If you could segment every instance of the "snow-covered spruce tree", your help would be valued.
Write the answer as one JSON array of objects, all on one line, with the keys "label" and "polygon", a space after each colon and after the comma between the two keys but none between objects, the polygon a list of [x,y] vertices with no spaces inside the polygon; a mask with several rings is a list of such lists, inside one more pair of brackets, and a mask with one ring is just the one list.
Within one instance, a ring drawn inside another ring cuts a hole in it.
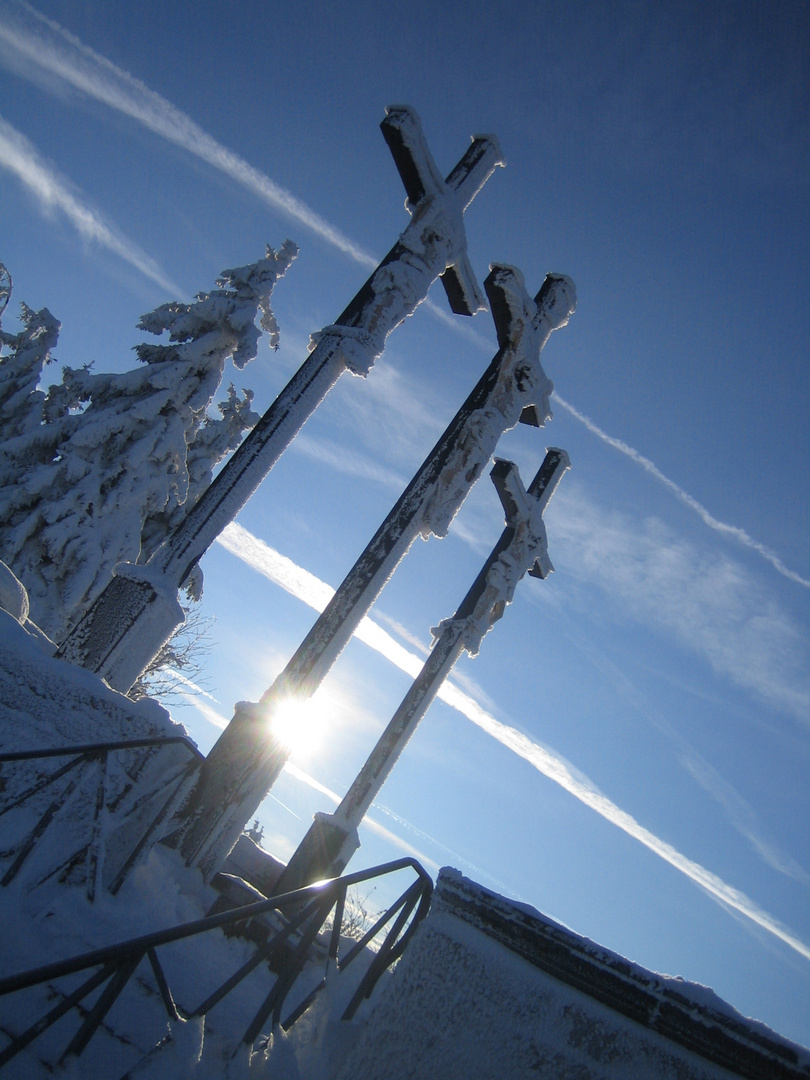
[{"label": "snow-covered spruce tree", "polygon": [[[45,394],[38,388],[44,365],[53,360],[52,351],[57,342],[60,324],[46,308],[35,311],[23,303],[21,307],[22,330],[15,334],[0,329],[0,489],[0,521],[6,534],[14,533],[14,541],[3,546],[6,559],[22,547],[35,523],[27,519],[29,506],[37,500],[37,490],[50,486],[51,468],[57,447],[67,434],[66,421],[62,418],[55,424],[43,423]],[[7,287],[3,298],[6,302],[11,291],[11,279],[4,267],[0,264]]]},{"label": "snow-covered spruce tree", "polygon": [[[238,447],[244,433],[258,422],[259,416],[250,409],[254,393],[245,387],[241,399],[231,383],[226,401],[218,403],[217,407],[222,415],[218,420],[206,415],[187,452],[188,494],[185,504],[170,504],[165,513],[147,518],[142,533],[142,552],[150,554],[174,528],[211,482],[214,467],[225,455]],[[202,571],[196,565],[187,586],[188,602],[181,601],[186,618],[132,686],[128,696],[136,700],[147,695],[158,697],[164,704],[168,704],[187,678],[199,681],[202,670],[202,662],[209,647],[208,632],[213,619],[202,616],[197,605],[202,589]]]},{"label": "snow-covered spruce tree", "polygon": [[[193,441],[188,445],[186,463],[188,479],[188,495],[182,504],[170,500],[162,513],[150,516],[144,523],[141,539],[141,561],[145,560],[175,528],[211,482],[214,467],[240,444],[243,434],[258,422],[259,416],[250,409],[254,393],[245,387],[241,399],[232,383],[228,391],[228,399],[217,404],[221,417],[216,419],[206,414],[193,435]],[[201,572],[195,567],[197,581],[190,583],[190,595],[195,598],[200,587]]]},{"label": "snow-covered spruce tree", "polygon": [[[55,443],[61,434],[56,428],[45,430],[43,423],[43,406],[45,395],[38,387],[44,366],[53,360],[52,351],[57,343],[60,324],[46,308],[35,311],[22,302],[20,316],[22,328],[17,334],[0,329],[0,476],[4,485],[13,486],[20,478],[39,466],[52,460]],[[4,266],[0,265],[0,275],[8,283],[2,299],[7,302],[11,289],[11,280]]]},{"label": "snow-covered spruce tree", "polygon": [[0,342],[5,353],[0,358],[0,443],[4,444],[13,438],[30,433],[42,423],[44,394],[38,387],[44,365],[52,360],[51,352],[57,343],[60,324],[46,308],[36,312],[22,302],[21,307],[22,330],[17,335],[0,330]]},{"label": "snow-covered spruce tree", "polygon": [[256,421],[247,397],[240,402],[233,391],[221,408],[222,420],[211,419],[207,413],[220,384],[227,358],[240,370],[256,355],[261,331],[254,325],[258,311],[272,347],[277,348],[278,330],[269,302],[273,287],[298,252],[288,240],[277,254],[268,245],[265,258],[247,266],[223,271],[213,292],[200,294],[192,304],[176,302],[163,305],[140,319],[139,328],[155,334],[168,333],[168,343],[135,346],[141,366],[122,374],[93,374],[90,369],[64,368],[62,384],[51,388],[44,402],[44,419],[40,431],[54,424],[62,436],[49,460],[22,478],[11,493],[0,474],[0,556],[28,587],[32,618],[53,640],[61,640],[106,585],[118,561],[144,562],[207,485],[216,462],[238,443],[244,429]]}]

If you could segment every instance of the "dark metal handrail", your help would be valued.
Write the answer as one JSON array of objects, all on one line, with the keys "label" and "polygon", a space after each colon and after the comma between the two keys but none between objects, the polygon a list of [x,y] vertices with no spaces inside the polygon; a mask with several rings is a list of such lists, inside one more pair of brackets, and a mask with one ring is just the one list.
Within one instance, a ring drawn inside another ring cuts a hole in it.
[{"label": "dark metal handrail", "polygon": [[[64,757],[71,758],[65,764],[38,779],[15,798],[0,808],[0,817],[21,805],[68,774],[91,762],[99,762],[101,767],[94,803],[92,833],[87,849],[87,896],[91,901],[95,896],[100,817],[104,801],[107,760],[109,753],[140,749],[158,748],[169,745],[182,745],[197,759],[204,760],[204,756],[188,736],[149,737],[27,750],[0,752],[0,764]],[[14,859],[0,879],[0,886],[6,886],[14,879],[36,844],[59,811],[73,794],[79,783],[78,774],[74,774],[59,797],[54,799],[42,814],[33,829],[17,848],[0,854],[5,855],[14,854]]]},{"label": "dark metal handrail", "polygon": [[[433,889],[432,879],[415,859],[407,857],[369,869],[142,936],[0,979],[0,997],[93,968],[100,969],[0,1052],[0,1068],[96,988],[107,983],[59,1061],[81,1054],[144,957],[149,959],[163,1004],[170,1019],[179,1021],[205,1015],[263,961],[273,960],[277,971],[276,981],[243,1035],[241,1042],[251,1046],[269,1018],[278,1026],[286,998],[307,961],[311,947],[332,909],[336,908],[323,980],[288,1016],[280,1026],[288,1029],[303,1013],[325,984],[331,961],[342,971],[393,918],[394,922],[341,1018],[352,1019],[363,1000],[369,996],[384,970],[398,959],[429,907]],[[180,1015],[156,953],[159,947],[218,928],[230,927],[273,911],[293,913],[282,928],[257,950],[255,954],[190,1013]],[[341,960],[337,959],[347,890],[350,886],[411,867],[418,877]]]},{"label": "dark metal handrail", "polygon": [[188,736],[165,736],[167,737],[144,738],[63,746],[34,750],[0,752],[0,763],[42,758],[77,755],[86,755],[104,752],[160,746],[168,744],[184,744],[194,755],[203,760],[204,756],[194,742]]}]

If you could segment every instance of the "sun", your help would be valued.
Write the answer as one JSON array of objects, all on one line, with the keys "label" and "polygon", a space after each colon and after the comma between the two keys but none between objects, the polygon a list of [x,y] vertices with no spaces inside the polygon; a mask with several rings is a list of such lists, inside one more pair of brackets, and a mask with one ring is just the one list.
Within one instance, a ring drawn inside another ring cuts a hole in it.
[{"label": "sun", "polygon": [[273,709],[270,721],[271,730],[293,756],[309,756],[319,749],[324,740],[327,724],[326,712],[323,701],[319,697],[304,699],[293,697],[288,697],[278,702]]}]

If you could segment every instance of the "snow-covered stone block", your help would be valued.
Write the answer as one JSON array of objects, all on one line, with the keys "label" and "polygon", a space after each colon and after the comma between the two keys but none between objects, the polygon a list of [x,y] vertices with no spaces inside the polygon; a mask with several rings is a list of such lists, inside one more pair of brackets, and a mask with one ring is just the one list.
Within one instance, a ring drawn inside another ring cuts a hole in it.
[{"label": "snow-covered stone block", "polygon": [[522,1080],[529,1075],[552,1080],[727,1080],[734,1076],[759,1080],[797,1080],[810,1077],[810,1052],[784,1039],[757,1022],[747,1020],[706,988],[649,972],[522,905],[516,904],[462,877],[456,870],[441,871],[430,913],[417,932],[353,1050],[337,1075],[337,1080],[403,1080],[414,1077],[440,1077],[444,1080]]}]

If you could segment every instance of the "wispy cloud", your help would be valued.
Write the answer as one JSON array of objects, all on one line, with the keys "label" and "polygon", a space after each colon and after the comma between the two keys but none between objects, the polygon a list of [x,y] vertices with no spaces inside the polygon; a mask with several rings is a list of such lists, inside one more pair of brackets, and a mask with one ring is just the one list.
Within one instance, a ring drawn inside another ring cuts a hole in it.
[{"label": "wispy cloud", "polygon": [[604,795],[580,772],[574,769],[558,755],[521,732],[497,720],[461,691],[446,682],[449,695],[442,698],[479,727],[598,814],[636,840],[693,881],[713,897],[777,937],[805,958],[810,960],[810,947],[744,893],[730,885],[653,833]]},{"label": "wispy cloud", "polygon": [[428,645],[414,634],[413,634],[401,623],[397,620],[379,611],[377,611],[377,618],[388,625],[395,633],[399,637],[403,640],[407,641],[423,658],[428,656],[430,650]]},{"label": "wispy cloud", "polygon": [[773,839],[765,833],[755,811],[733,786],[720,775],[716,769],[700,756],[693,752],[681,757],[684,765],[695,780],[718,804],[732,827],[742,835],[766,863],[779,872],[806,885],[810,885],[810,874],[792,857],[781,851]]},{"label": "wispy cloud", "polygon": [[[701,887],[710,895],[774,935],[810,961],[810,947],[748,897],[647,829],[598,790],[587,778],[558,755],[520,731],[499,721],[470,696],[448,680],[439,691],[439,698],[458,711],[482,730],[608,821],[635,839]],[[331,587],[275,551],[234,522],[220,535],[219,542],[253,568],[316,610],[321,611],[333,593]],[[356,636],[408,674],[415,675],[421,668],[423,660],[402,647],[382,628],[366,617]]]},{"label": "wispy cloud", "polygon": [[808,644],[799,626],[755,576],[724,553],[709,551],[676,535],[657,518],[643,520],[600,507],[573,486],[554,501],[555,564],[576,579],[594,584],[644,625],[674,636],[682,647],[709,662],[716,671],[740,687],[806,723],[810,720],[810,690]]},{"label": "wispy cloud", "polygon": [[216,703],[217,699],[212,694],[177,670],[172,670],[172,678],[176,680],[188,689],[191,695],[201,695]]},{"label": "wispy cloud", "polygon": [[[810,887],[810,874],[790,855],[782,849],[763,824],[755,810],[720,772],[700,755],[684,736],[683,732],[665,716],[638,683],[629,678],[627,672],[594,642],[580,632],[577,615],[567,614],[565,608],[558,604],[555,609],[555,620],[564,622],[566,634],[586,656],[588,664],[599,671],[612,684],[614,694],[627,702],[628,707],[658,729],[672,744],[679,760],[690,775],[719,806],[726,820],[749,844],[768,866],[805,885]],[[668,670],[666,676],[672,678],[682,697],[696,694],[703,700],[714,700],[702,687],[691,684],[680,675]],[[472,693],[481,701],[480,692],[473,688]]]},{"label": "wispy cloud", "polygon": [[512,886],[499,880],[483,868],[471,862],[458,852],[441,843],[434,837],[413,825],[410,821],[397,814],[385,805],[375,801],[372,806],[376,811],[384,814],[401,829],[412,834],[423,844],[428,844],[442,853],[441,857],[445,863],[448,858],[452,861],[452,865],[457,868],[465,868],[472,873],[478,882],[489,881],[500,893],[509,895],[516,900],[522,901],[525,899],[516,893]]},{"label": "wispy cloud", "polygon": [[140,250],[136,244],[103,219],[102,215],[82,200],[70,183],[42,158],[28,139],[0,116],[0,167],[13,174],[36,199],[43,213],[50,215],[60,211],[77,231],[84,241],[100,245],[124,260],[167,292],[174,295],[182,295],[182,290],[166,276],[157,263]]},{"label": "wispy cloud", "polygon": [[[212,137],[186,114],[132,75],[93,50],[59,24],[22,0],[18,6],[20,17],[13,18],[10,11],[0,12],[0,59],[17,74],[51,89],[60,82],[130,117],[151,131],[199,158],[322,239],[366,269],[373,269],[380,259],[362,248],[308,205]],[[480,347],[490,347],[485,337],[466,320],[449,313],[443,299],[439,304],[428,298],[423,304],[435,317]]]},{"label": "wispy cloud", "polygon": [[292,444],[292,449],[342,474],[361,478],[398,491],[402,490],[408,481],[392,470],[375,462],[369,458],[323,439],[316,439],[300,432]]},{"label": "wispy cloud", "polygon": [[20,6],[22,18],[14,18],[8,7],[0,13],[0,44],[5,62],[18,74],[31,78],[43,71],[105,105],[130,117],[148,129],[199,158],[311,231],[364,267],[374,267],[378,260],[365,252],[308,206],[209,135],[189,117],[143,83],[91,49],[57,23],[23,2]]},{"label": "wispy cloud", "polygon": [[716,518],[691,495],[660,471],[654,463],[623,441],[606,433],[593,421],[556,393],[554,400],[602,441],[634,461],[685,505],[695,512],[709,528],[727,538],[735,540],[743,546],[757,553],[784,577],[810,589],[810,581],[787,567],[771,549],[753,538],[742,528],[723,522]]},{"label": "wispy cloud", "polygon": [[431,448],[443,429],[441,403],[435,399],[433,390],[422,383],[418,384],[405,372],[396,369],[382,358],[376,366],[372,376],[357,386],[349,382],[339,383],[331,402],[326,403],[332,422],[338,430],[346,430],[355,439],[360,438],[374,460],[379,460],[381,448],[388,460],[400,467],[412,464],[414,468]]}]

